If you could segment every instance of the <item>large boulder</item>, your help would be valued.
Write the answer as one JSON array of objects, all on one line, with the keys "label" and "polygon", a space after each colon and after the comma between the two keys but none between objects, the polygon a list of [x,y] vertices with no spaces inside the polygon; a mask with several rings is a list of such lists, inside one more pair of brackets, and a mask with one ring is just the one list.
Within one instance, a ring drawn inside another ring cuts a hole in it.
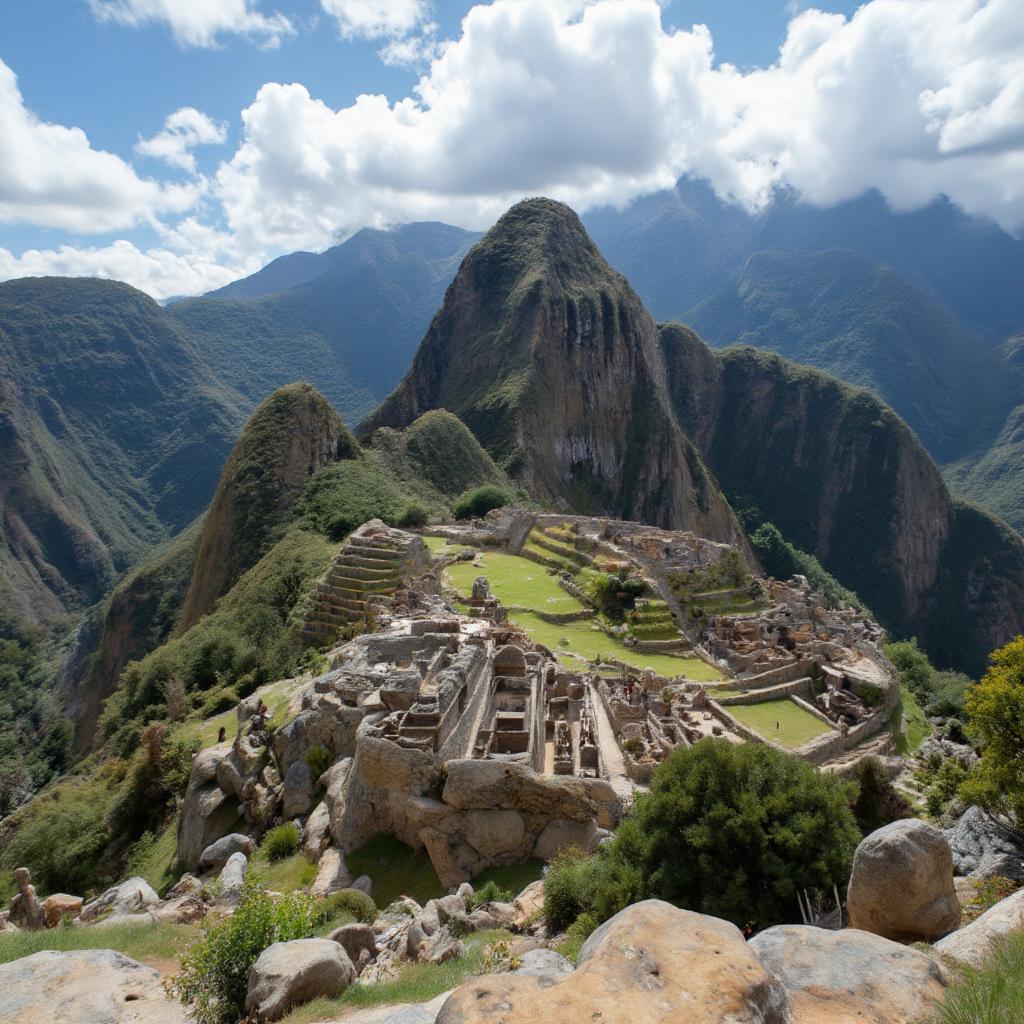
[{"label": "large boulder", "polygon": [[466,842],[484,857],[493,857],[521,848],[525,837],[525,825],[521,814],[512,810],[473,810],[466,813],[463,819]]},{"label": "large boulder", "polygon": [[159,896],[143,878],[136,876],[107,890],[100,896],[83,907],[80,918],[83,923],[88,923],[106,916],[137,914],[147,911],[160,903]]},{"label": "large boulder", "polygon": [[543,830],[538,837],[534,851],[534,858],[548,862],[552,861],[563,848],[577,847],[585,852],[593,852],[598,846],[598,834],[596,821],[592,820],[582,822],[563,819],[553,819]]},{"label": "large boulder", "polygon": [[446,764],[447,776],[442,796],[443,802],[458,810],[515,810],[525,814],[584,821],[595,816],[596,806],[585,783],[571,776],[542,777],[523,765],[496,760],[452,760]]},{"label": "large boulder", "polygon": [[353,922],[341,926],[330,933],[329,939],[338,943],[342,946],[353,964],[357,964],[364,950],[372,956],[377,956],[378,950],[374,931],[371,925],[358,922]]},{"label": "large boulder", "polygon": [[849,926],[899,941],[934,941],[956,928],[961,921],[961,910],[954,886],[950,845],[941,831],[920,819],[907,819],[894,822],[870,834],[857,846],[848,891]]},{"label": "large boulder", "polygon": [[248,869],[248,859],[244,853],[236,852],[230,856],[223,868],[218,879],[220,891],[219,900],[224,903],[230,905],[236,904],[240,900]]},{"label": "large boulder", "polygon": [[245,1011],[264,1021],[278,1020],[294,1007],[316,998],[337,996],[355,980],[355,970],[343,947],[330,939],[301,939],[275,943],[262,952],[248,972]]},{"label": "large boulder", "polygon": [[209,845],[201,854],[198,867],[200,872],[222,869],[232,855],[236,853],[241,853],[247,856],[251,856],[255,848],[254,840],[249,836],[239,833],[231,833]]},{"label": "large boulder", "polygon": [[783,925],[764,930],[748,943],[765,968],[782,983],[788,993],[792,1024],[909,1024],[928,1018],[943,996],[946,975],[940,964],[931,956],[868,932],[851,929],[835,931],[800,925]]},{"label": "large boulder", "polygon": [[970,924],[950,934],[935,944],[934,949],[943,955],[975,967],[979,967],[992,950],[994,941],[999,937],[1008,933],[1024,931],[1024,888],[996,904]]},{"label": "large boulder", "polygon": [[186,1024],[187,1017],[182,1005],[166,997],[158,972],[111,950],[85,950],[68,952],[44,951],[0,965],[0,1021],[21,1024]]},{"label": "large boulder", "polygon": [[297,760],[292,763],[285,774],[282,794],[283,804],[283,815],[285,819],[291,819],[308,814],[312,807],[312,800],[314,789],[314,781],[309,767],[305,761]]},{"label": "large boulder", "polygon": [[[331,842],[329,810],[325,801],[321,801],[310,814],[303,829],[302,838],[302,846],[305,856],[312,862],[318,861]],[[321,779],[329,775],[329,771]]]},{"label": "large boulder", "polygon": [[81,912],[83,905],[82,897],[61,893],[52,894],[42,901],[42,908],[46,927],[51,928],[58,926],[63,920],[72,920],[78,917]]},{"label": "large boulder", "polygon": [[215,841],[231,832],[239,820],[238,799],[225,791],[216,782],[218,767],[231,752],[231,746],[226,743],[200,751],[194,759],[186,792],[182,802],[178,828],[178,858],[188,871],[196,872],[203,852]]},{"label": "large boulder", "polygon": [[326,896],[343,889],[352,887],[353,883],[352,877],[348,870],[342,853],[336,847],[328,847],[319,859],[317,876],[312,885],[311,892],[314,896]]},{"label": "large boulder", "polygon": [[980,880],[1000,876],[1010,878],[1016,881],[1024,881],[1024,846],[1018,836],[979,807],[973,806],[966,811],[952,828],[944,830],[952,851],[954,871],[959,876],[969,876]]},{"label": "large boulder", "polygon": [[358,728],[364,716],[363,709],[347,706],[336,694],[317,694],[311,705],[286,724],[275,730],[272,742],[277,761],[286,776],[293,764],[305,761],[306,756],[315,746],[327,750],[333,760],[354,755]]},{"label": "large boulder", "polygon": [[761,965],[736,927],[722,920],[678,909],[662,901],[650,900],[628,907],[596,930],[581,949],[576,970],[565,975],[496,975],[477,978],[455,990],[439,1012],[436,1024],[534,1024],[539,1021],[629,1021],[638,1024],[722,1024],[788,1024],[787,1001],[784,989]]}]

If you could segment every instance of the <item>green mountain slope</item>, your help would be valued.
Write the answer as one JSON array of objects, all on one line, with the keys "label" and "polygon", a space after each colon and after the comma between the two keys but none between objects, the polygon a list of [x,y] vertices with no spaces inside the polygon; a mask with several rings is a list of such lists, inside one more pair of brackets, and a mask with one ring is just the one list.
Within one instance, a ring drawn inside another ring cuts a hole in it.
[{"label": "green mountain slope", "polygon": [[743,537],[737,522],[694,448],[676,424],[663,384],[664,371],[656,327],[625,279],[610,268],[568,207],[543,198],[516,204],[467,255],[402,384],[360,428],[360,436],[370,438],[378,427],[405,427],[427,411],[444,407],[459,416],[496,460],[536,499],[566,508],[641,519],[695,531],[727,541]]},{"label": "green mountain slope", "polygon": [[179,326],[153,300],[126,285],[100,280],[47,278],[0,283],[0,458],[6,470],[0,479],[0,566],[19,614],[37,622],[103,598],[117,576],[149,547],[188,524],[209,501],[225,455],[243,417],[244,400],[214,376]]},{"label": "green mountain slope", "polygon": [[997,352],[981,344],[932,295],[909,286],[889,266],[845,249],[814,253],[763,252],[750,256],[737,278],[716,295],[697,305],[684,319],[714,345],[747,344],[777,352],[789,359],[822,368],[850,383],[870,389],[900,413],[939,462],[957,458],[995,435],[1013,403],[1019,385]]},{"label": "green mountain slope", "polygon": [[322,254],[301,253],[279,259],[257,274],[203,298],[175,303],[167,312],[182,325],[219,377],[256,403],[278,387],[300,378],[314,383],[349,423],[366,416],[387,394],[405,370],[464,253],[479,236],[447,225],[423,222],[387,231],[365,230]]}]

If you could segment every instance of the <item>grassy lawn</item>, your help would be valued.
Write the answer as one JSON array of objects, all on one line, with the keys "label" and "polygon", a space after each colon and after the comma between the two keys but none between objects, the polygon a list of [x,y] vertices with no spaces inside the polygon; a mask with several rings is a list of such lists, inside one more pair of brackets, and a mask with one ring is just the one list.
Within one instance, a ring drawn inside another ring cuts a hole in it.
[{"label": "grassy lawn", "polygon": [[200,926],[196,924],[182,925],[166,923],[133,923],[103,927],[84,927],[62,926],[57,928],[9,935],[0,933],[0,963],[4,963],[45,950],[67,951],[89,949],[113,949],[135,960],[176,958],[200,937]]},{"label": "grassy lawn", "polygon": [[481,574],[488,578],[492,593],[507,607],[517,606],[559,614],[583,610],[583,605],[559,586],[555,578],[542,566],[519,556],[496,552],[486,552],[481,556],[482,567],[467,563],[458,563],[446,569],[446,574],[457,591],[465,597],[471,593],[473,580]]},{"label": "grassy lawn", "polygon": [[354,879],[366,873],[373,881],[373,897],[379,908],[384,908],[404,894],[423,905],[430,899],[445,896],[447,892],[438,879],[426,851],[415,851],[392,836],[380,835],[345,856],[346,865]]},{"label": "grassy lawn", "polygon": [[788,699],[780,699],[749,705],[732,705],[726,709],[741,722],[759,733],[767,739],[777,742],[791,749],[797,748],[817,736],[832,731],[829,726]]},{"label": "grassy lawn", "polygon": [[452,543],[447,538],[432,536],[423,536],[422,538],[426,546],[432,555],[449,555],[470,547],[471,546],[459,543]]},{"label": "grassy lawn", "polygon": [[[679,657],[667,654],[635,652],[587,621],[558,624],[551,624],[530,613],[513,611],[509,616],[512,621],[526,630],[531,639],[550,648],[569,667],[573,666],[573,654],[588,660],[596,660],[599,656],[612,657],[639,670],[650,666],[655,672],[668,677],[682,675],[697,681],[713,681],[723,679],[719,672],[700,659]],[[563,639],[568,641],[567,646],[560,643]]]},{"label": "grassy lawn", "polygon": [[321,1021],[344,1019],[342,1015],[345,1010],[404,1003],[419,1003],[426,1002],[456,987],[470,978],[483,972],[486,947],[493,942],[511,939],[511,934],[505,931],[495,930],[476,933],[464,939],[465,952],[462,957],[439,964],[410,963],[404,966],[395,980],[366,986],[355,984],[336,999],[321,998],[304,1005],[282,1019],[282,1024],[310,1024]]},{"label": "grassy lawn", "polygon": [[901,704],[904,727],[904,731],[896,737],[897,749],[899,753],[905,755],[915,752],[932,731],[923,711],[912,692],[905,686],[901,686]]}]

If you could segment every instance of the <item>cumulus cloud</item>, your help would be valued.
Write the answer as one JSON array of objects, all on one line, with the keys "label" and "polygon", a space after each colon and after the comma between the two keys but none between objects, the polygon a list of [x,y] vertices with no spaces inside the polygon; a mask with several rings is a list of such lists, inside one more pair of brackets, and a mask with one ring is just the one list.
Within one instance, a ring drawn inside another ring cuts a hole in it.
[{"label": "cumulus cloud", "polygon": [[[657,0],[495,0],[468,12],[459,38],[441,45],[410,95],[393,102],[381,95],[364,95],[336,110],[298,84],[266,83],[242,114],[242,142],[209,183],[206,203],[221,229],[207,229],[195,218],[165,230],[162,252],[188,259],[213,288],[226,268],[289,250],[329,245],[359,228],[427,218],[483,228],[523,195],[549,194],[583,209],[671,186],[684,173],[707,179],[721,196],[757,209],[781,186],[796,190],[807,202],[828,206],[876,187],[900,210],[922,205],[943,192],[971,213],[990,216],[1012,231],[1024,227],[1024,25],[1018,0],[870,0],[850,18],[809,8],[794,14],[776,61],[746,72],[718,61],[708,29],[666,30]],[[73,129],[37,125],[0,77],[0,110],[17,114],[13,168],[0,164],[0,219],[14,207],[44,223],[84,224],[82,189],[63,169],[64,152],[77,152],[109,221],[127,219],[175,194],[140,178],[119,158],[90,150],[85,136]],[[426,3],[320,0],[345,33],[382,40],[398,59],[411,58],[430,12]],[[185,168],[196,126],[166,129],[147,142]],[[12,173],[19,186],[12,208]]]},{"label": "cumulus cloud", "polygon": [[170,186],[139,177],[132,166],[114,154],[94,149],[81,129],[42,122],[25,107],[14,72],[0,60],[0,131],[4,155],[0,162],[0,223],[27,223],[79,232],[104,232],[126,228],[161,214],[185,212],[195,204],[203,187],[198,183]]},{"label": "cumulus cloud", "polygon": [[429,0],[321,0],[322,9],[335,20],[342,35],[346,38],[365,38],[372,39],[406,36],[428,21],[431,7]]},{"label": "cumulus cloud", "polygon": [[169,27],[176,41],[182,45],[208,48],[218,46],[221,35],[232,34],[248,37],[265,48],[277,48],[283,38],[296,34],[290,19],[279,13],[264,14],[249,0],[88,0],[96,18],[136,27],[151,23],[164,24]]},{"label": "cumulus cloud", "polygon": [[168,116],[161,131],[149,139],[140,139],[134,149],[141,155],[163,160],[193,174],[197,165],[191,150],[197,145],[210,144],[223,144],[227,138],[227,126],[215,121],[193,107],[183,107]]},{"label": "cumulus cloud", "polygon": [[587,4],[526,0],[499,0],[468,12],[460,39],[447,45],[409,96],[391,104],[384,96],[364,95],[337,111],[297,84],[266,84],[243,114],[244,138],[236,154],[220,167],[216,188],[232,230],[258,244],[283,247],[324,244],[363,225],[432,217],[483,227],[519,196],[544,191],[583,208],[668,186],[684,173],[707,178],[721,195],[756,208],[780,185],[795,188],[811,203],[832,204],[875,186],[900,208],[925,203],[940,193],[1013,229],[1024,223],[1024,23],[1015,0],[872,0],[850,18],[809,9],[794,17],[776,63],[747,73],[717,62],[707,28],[666,32],[656,0],[600,0]]}]

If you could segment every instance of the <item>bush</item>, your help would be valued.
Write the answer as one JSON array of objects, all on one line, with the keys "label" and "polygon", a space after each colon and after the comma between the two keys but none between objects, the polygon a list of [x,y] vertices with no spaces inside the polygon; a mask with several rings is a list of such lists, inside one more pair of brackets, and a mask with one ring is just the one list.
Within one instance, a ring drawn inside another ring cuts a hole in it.
[{"label": "bush", "polygon": [[502,889],[492,878],[473,893],[467,900],[467,910],[472,911],[489,902],[510,902],[515,898],[515,894],[510,890]]},{"label": "bush", "polygon": [[318,909],[317,914],[318,921],[322,923],[338,916],[343,913],[351,915],[356,921],[366,924],[372,924],[378,916],[378,909],[373,899],[363,892],[353,889],[346,889],[333,893],[324,898]]},{"label": "bush", "polygon": [[279,898],[272,897],[259,885],[246,881],[240,903],[233,916],[207,930],[202,938],[181,960],[181,972],[169,982],[171,989],[188,1008],[198,1024],[235,1024],[244,1016],[248,971],[263,951],[275,942],[311,937],[315,926],[314,903],[305,893],[293,892]]},{"label": "bush", "polygon": [[844,888],[860,834],[849,804],[852,787],[831,776],[823,775],[795,756],[761,744],[734,745],[721,740],[706,739],[687,749],[675,750],[654,772],[649,793],[640,796],[612,840],[590,858],[572,850],[555,859],[545,880],[545,915],[554,930],[565,928],[586,912],[600,922],[638,899],[659,898],[691,910],[762,928],[798,917],[798,891],[831,892],[833,884]]},{"label": "bush", "polygon": [[314,785],[331,766],[334,759],[331,751],[321,745],[315,745],[308,750],[305,756],[305,761],[310,770]]},{"label": "bush", "polygon": [[282,860],[294,854],[298,850],[301,840],[301,834],[297,826],[293,821],[278,826],[268,831],[261,842],[260,849],[269,862],[274,862]]},{"label": "bush", "polygon": [[396,525],[401,528],[410,529],[421,528],[427,525],[430,517],[430,510],[422,504],[413,501],[405,508],[397,518]]},{"label": "bush", "polygon": [[511,495],[501,488],[494,485],[485,485],[465,492],[457,499],[453,507],[453,512],[456,519],[467,519],[485,516],[491,510],[505,506],[513,500]]}]

